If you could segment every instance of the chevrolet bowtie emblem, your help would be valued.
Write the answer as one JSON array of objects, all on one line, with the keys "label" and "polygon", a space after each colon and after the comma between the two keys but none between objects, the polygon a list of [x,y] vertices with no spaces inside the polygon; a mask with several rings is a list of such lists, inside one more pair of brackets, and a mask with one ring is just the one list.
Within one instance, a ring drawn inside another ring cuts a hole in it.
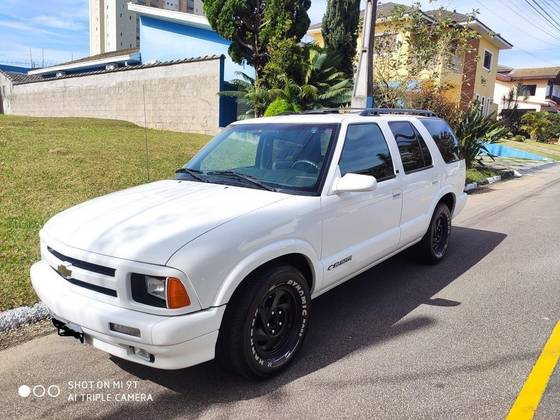
[{"label": "chevrolet bowtie emblem", "polygon": [[67,263],[63,263],[65,264],[60,264],[57,269],[58,273],[63,277],[66,279],[72,278],[71,277],[72,273],[72,270],[68,267],[71,267],[71,264]]}]

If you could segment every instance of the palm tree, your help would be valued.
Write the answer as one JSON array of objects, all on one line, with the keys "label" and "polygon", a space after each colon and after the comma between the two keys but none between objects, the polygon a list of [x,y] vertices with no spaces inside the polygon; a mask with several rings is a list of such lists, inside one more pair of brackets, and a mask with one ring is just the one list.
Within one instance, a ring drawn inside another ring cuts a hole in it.
[{"label": "palm tree", "polygon": [[219,92],[219,95],[234,97],[238,98],[238,103],[248,109],[247,110],[243,118],[261,117],[270,102],[269,90],[255,86],[255,79],[243,72],[236,72],[238,78],[233,80],[230,84],[232,84],[234,89]]},{"label": "palm tree", "polygon": [[337,63],[326,52],[316,45],[311,44],[303,47],[304,58],[300,64],[298,74],[293,78],[284,75],[279,78],[281,86],[270,90],[271,99],[280,99],[292,105],[294,109],[309,110],[309,109],[339,107],[350,102],[352,93],[352,80],[346,78],[345,73],[337,70]]}]

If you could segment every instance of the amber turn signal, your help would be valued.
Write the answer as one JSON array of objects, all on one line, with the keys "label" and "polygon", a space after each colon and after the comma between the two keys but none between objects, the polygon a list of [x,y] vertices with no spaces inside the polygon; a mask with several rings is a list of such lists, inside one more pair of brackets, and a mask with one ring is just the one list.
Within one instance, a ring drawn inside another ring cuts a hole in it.
[{"label": "amber turn signal", "polygon": [[180,280],[176,278],[172,277],[167,277],[167,304],[168,308],[173,309],[181,308],[190,305],[191,303],[190,299],[186,290],[184,286]]}]

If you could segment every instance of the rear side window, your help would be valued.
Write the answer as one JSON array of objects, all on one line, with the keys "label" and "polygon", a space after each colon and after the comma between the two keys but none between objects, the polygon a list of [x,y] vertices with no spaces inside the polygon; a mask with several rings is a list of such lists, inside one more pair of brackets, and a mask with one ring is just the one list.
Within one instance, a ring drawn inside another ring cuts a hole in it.
[{"label": "rear side window", "polygon": [[422,123],[431,135],[435,142],[445,162],[448,163],[454,162],[462,159],[459,142],[453,131],[446,122],[440,119],[421,119]]},{"label": "rear side window", "polygon": [[428,148],[423,138],[413,125],[406,121],[401,121],[397,122],[390,122],[389,125],[397,143],[403,164],[405,173],[409,173],[431,167],[432,163],[432,158]]},{"label": "rear side window", "polygon": [[378,125],[376,124],[355,124],[348,126],[345,143],[339,163],[341,174],[343,176],[347,173],[352,173],[370,175],[374,176],[379,182],[394,177],[394,170],[391,155],[384,137]]}]

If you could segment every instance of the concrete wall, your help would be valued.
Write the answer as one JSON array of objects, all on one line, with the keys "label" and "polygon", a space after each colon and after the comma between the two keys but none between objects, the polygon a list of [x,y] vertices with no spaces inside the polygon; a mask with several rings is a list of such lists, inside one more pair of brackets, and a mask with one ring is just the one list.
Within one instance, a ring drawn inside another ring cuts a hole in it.
[{"label": "concrete wall", "polygon": [[144,126],[144,110],[143,91],[145,89],[147,126],[151,128],[190,132],[213,134],[219,130],[220,98],[217,94],[220,88],[223,59],[216,58],[206,60],[120,71],[77,77],[71,77],[48,81],[14,85],[8,82],[4,76],[0,75],[0,90],[3,100],[3,111],[7,114],[52,117],[87,117],[125,120]]}]

